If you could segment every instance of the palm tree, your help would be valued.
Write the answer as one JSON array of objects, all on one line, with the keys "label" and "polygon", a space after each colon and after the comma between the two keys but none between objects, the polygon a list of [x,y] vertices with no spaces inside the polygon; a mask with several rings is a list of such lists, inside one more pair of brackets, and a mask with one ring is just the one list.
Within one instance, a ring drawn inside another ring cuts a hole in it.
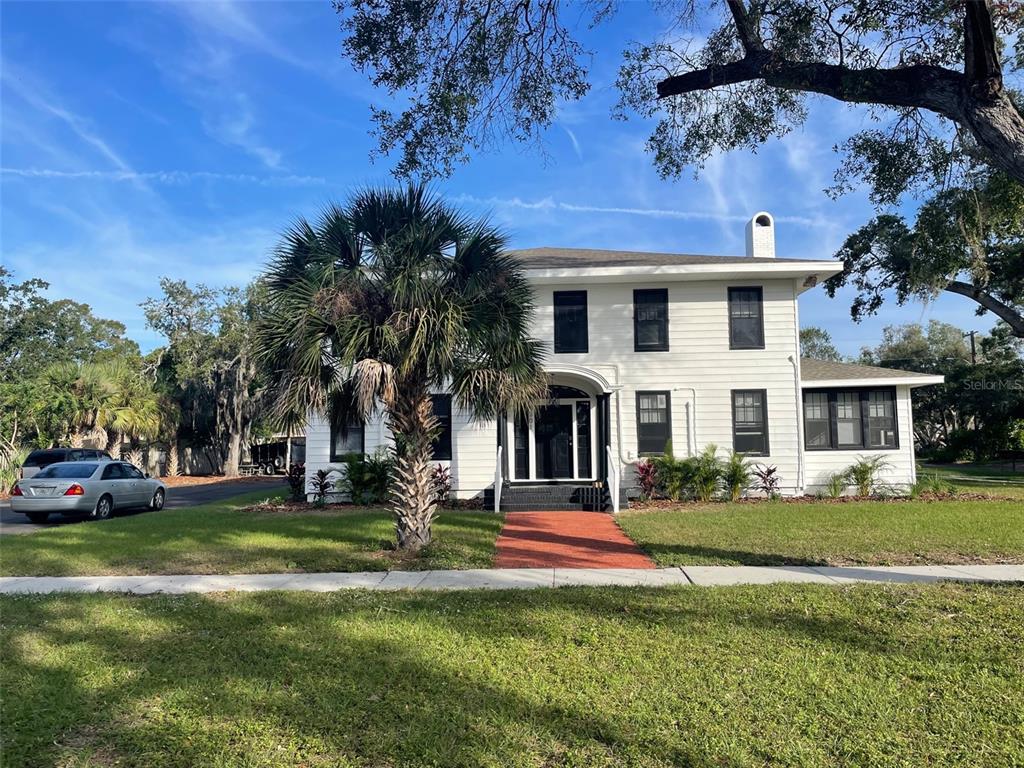
[{"label": "palm tree", "polygon": [[445,386],[458,404],[480,418],[493,418],[504,409],[523,410],[545,393],[540,344],[528,336],[534,296],[516,262],[505,253],[505,236],[484,221],[469,220],[420,185],[401,189],[371,189],[355,194],[345,206],[330,205],[313,225],[301,218],[284,236],[264,277],[269,295],[269,312],[260,330],[261,358],[272,373],[275,414],[281,424],[303,423],[310,412],[340,419],[367,419],[380,408],[394,439],[395,468],[391,483],[391,505],[395,516],[398,547],[413,551],[429,543],[437,504],[432,482],[431,446],[440,426],[432,414],[431,391]]}]

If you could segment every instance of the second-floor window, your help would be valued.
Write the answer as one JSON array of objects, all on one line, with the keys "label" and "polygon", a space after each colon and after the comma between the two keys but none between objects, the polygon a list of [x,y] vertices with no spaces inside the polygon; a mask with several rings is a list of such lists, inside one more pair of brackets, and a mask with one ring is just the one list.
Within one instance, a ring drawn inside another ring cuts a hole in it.
[{"label": "second-floor window", "polygon": [[669,351],[668,322],[668,289],[643,289],[633,291],[634,307],[634,341],[635,351]]},{"label": "second-floor window", "polygon": [[759,286],[754,287],[737,287],[728,289],[728,301],[730,349],[761,349],[765,348],[763,316],[763,289]]},{"label": "second-floor window", "polygon": [[587,291],[557,291],[553,293],[554,316],[554,332],[553,349],[555,353],[588,353],[587,300]]}]

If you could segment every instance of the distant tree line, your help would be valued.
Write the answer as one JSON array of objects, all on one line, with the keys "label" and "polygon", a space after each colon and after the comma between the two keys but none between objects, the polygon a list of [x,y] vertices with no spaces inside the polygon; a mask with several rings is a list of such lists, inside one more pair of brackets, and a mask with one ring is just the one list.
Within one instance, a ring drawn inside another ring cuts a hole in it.
[{"label": "distant tree line", "polygon": [[[39,279],[16,280],[10,270],[0,268],[0,471],[21,461],[30,448],[60,446],[101,448],[155,471],[176,473],[196,466],[230,475],[237,474],[244,448],[256,433],[265,431],[258,418],[262,384],[250,350],[262,301],[257,284],[243,289],[221,289],[165,279],[160,280],[161,295],[142,304],[148,326],[161,334],[166,343],[145,355],[120,322],[97,317],[88,305],[65,299],[52,300],[44,294],[49,284]],[[162,466],[156,466],[156,456],[163,456]]]}]

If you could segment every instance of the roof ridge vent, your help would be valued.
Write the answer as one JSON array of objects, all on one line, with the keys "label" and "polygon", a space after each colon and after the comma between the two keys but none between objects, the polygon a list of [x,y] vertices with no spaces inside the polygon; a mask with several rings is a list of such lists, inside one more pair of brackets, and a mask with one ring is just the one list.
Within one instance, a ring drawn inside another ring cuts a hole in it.
[{"label": "roof ridge vent", "polygon": [[746,256],[752,258],[762,258],[775,259],[775,251],[774,219],[770,213],[762,211],[755,214],[746,225]]}]

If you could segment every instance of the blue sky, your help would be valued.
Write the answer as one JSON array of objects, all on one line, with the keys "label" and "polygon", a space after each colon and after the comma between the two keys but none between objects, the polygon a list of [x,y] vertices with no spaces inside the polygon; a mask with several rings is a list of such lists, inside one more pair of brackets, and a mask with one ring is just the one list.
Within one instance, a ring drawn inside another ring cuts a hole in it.
[{"label": "blue sky", "polygon": [[[51,282],[51,295],[90,303],[98,315],[120,319],[146,350],[160,341],[145,325],[138,303],[155,292],[162,275],[215,285],[244,284],[260,271],[280,231],[298,215],[312,216],[327,200],[342,199],[353,186],[390,181],[388,159],[371,160],[369,107],[383,98],[341,58],[338,21],[327,3],[3,3],[2,34],[0,260],[20,278],[39,277]],[[594,88],[582,102],[563,106],[542,150],[507,144],[480,156],[437,185],[440,191],[475,213],[488,214],[507,229],[516,248],[549,245],[742,255],[744,222],[758,209],[775,214],[779,256],[829,259],[847,235],[873,215],[865,196],[855,193],[833,202],[824,193],[837,162],[831,147],[865,122],[864,111],[823,101],[815,103],[807,127],[758,151],[714,157],[696,179],[660,181],[643,147],[650,125],[609,119],[620,52],[632,40],[651,40],[666,22],[640,4],[628,5],[611,23],[589,35]],[[850,294],[831,300],[818,288],[801,298],[801,323],[826,327],[845,354],[878,341],[884,325],[940,319],[968,329],[987,330],[992,319],[974,317],[972,302],[950,295],[900,308],[888,303],[880,315],[855,326],[849,319]]]}]

